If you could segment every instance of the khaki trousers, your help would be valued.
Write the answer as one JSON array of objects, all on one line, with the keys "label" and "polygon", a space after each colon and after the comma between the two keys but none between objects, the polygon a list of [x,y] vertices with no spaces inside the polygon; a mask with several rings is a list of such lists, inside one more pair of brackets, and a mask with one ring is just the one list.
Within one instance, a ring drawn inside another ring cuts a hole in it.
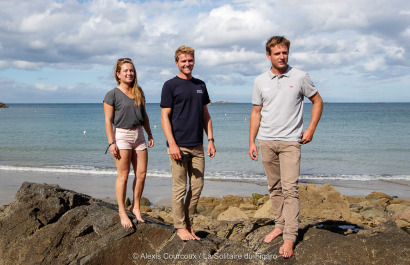
[{"label": "khaki trousers", "polygon": [[[203,145],[193,147],[180,147],[181,152],[191,157],[192,161],[190,163],[184,164],[179,160],[175,160],[170,157],[170,162],[172,177],[172,207],[174,223],[174,227],[178,229],[190,227],[193,223],[193,219],[204,183],[204,174],[205,162]],[[187,192],[187,184],[189,183],[188,190]]]},{"label": "khaki trousers", "polygon": [[270,200],[272,205],[275,223],[275,227],[283,230],[283,239],[295,242],[298,232],[299,205],[298,188],[298,181],[300,170],[301,144],[297,142],[277,141],[272,141],[258,140],[257,142],[265,173],[267,177]]}]

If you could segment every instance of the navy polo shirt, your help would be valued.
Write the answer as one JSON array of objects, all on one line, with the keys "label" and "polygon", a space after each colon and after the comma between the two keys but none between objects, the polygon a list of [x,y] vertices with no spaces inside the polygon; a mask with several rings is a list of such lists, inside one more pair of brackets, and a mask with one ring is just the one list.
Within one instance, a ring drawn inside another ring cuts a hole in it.
[{"label": "navy polo shirt", "polygon": [[170,118],[173,135],[178,146],[185,147],[203,145],[203,106],[211,102],[208,94],[205,83],[201,80],[194,78],[188,80],[180,78],[177,76],[163,83],[160,107],[171,108]]}]

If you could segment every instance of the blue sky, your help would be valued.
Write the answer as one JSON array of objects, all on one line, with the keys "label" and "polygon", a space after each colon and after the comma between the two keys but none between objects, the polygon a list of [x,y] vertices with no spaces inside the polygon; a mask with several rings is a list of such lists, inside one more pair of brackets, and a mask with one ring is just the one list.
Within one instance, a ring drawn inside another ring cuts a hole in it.
[{"label": "blue sky", "polygon": [[139,83],[143,88],[148,102],[159,102],[163,82],[178,74],[173,59],[174,50],[181,45],[188,45],[196,49],[196,63],[193,75],[206,81],[212,101],[250,102],[254,77],[270,68],[264,49],[265,41],[272,35],[284,35],[291,40],[289,64],[308,72],[326,102],[410,102],[410,2],[406,0],[336,0],[285,0],[232,0],[228,1],[194,0],[177,1],[61,0],[2,0],[0,4],[0,102],[9,103],[100,103],[107,91],[116,86],[112,71],[117,58],[130,57],[135,62]]}]

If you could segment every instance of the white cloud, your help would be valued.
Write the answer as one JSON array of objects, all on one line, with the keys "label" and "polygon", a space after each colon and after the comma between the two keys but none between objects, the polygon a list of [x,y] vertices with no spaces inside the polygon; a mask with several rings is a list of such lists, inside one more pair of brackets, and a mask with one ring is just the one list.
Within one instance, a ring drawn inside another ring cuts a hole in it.
[{"label": "white cloud", "polygon": [[398,13],[401,15],[410,15],[410,10],[402,10]]},{"label": "white cloud", "polygon": [[197,60],[201,61],[201,64],[207,65],[212,67],[215,66],[219,66],[230,65],[240,63],[248,63],[255,60],[255,58],[260,59],[264,57],[264,54],[257,53],[253,51],[248,51],[244,48],[234,47],[231,50],[225,51],[214,49],[206,49],[198,51]]},{"label": "white cloud", "polygon": [[[9,76],[11,70],[21,70],[13,78],[25,77],[27,83],[38,81],[32,73],[26,75],[24,71],[37,71],[50,88],[57,87],[74,93],[78,84],[94,82],[96,86],[106,86],[112,71],[96,73],[97,69],[111,69],[118,57],[131,57],[136,63],[140,81],[145,84],[143,89],[150,89],[156,93],[162,82],[176,74],[173,56],[175,49],[183,43],[196,49],[197,62],[194,73],[206,81],[210,80],[215,86],[236,87],[237,91],[244,94],[249,92],[249,79],[270,67],[264,49],[265,42],[271,35],[286,35],[291,41],[290,64],[306,71],[328,75],[323,80],[332,80],[335,72],[350,73],[349,78],[366,82],[367,78],[390,78],[405,77],[409,76],[410,60],[410,2],[405,0],[378,1],[368,0],[347,0],[343,1],[309,0],[303,2],[296,0],[281,1],[277,0],[224,0],[218,1],[200,0],[192,1],[188,0],[178,1],[164,0],[138,1],[102,0],[87,1],[66,0],[0,1],[0,77]],[[60,69],[71,75],[50,79],[45,72],[51,69]],[[387,71],[391,74],[380,75],[379,70]]]},{"label": "white cloud", "polygon": [[193,31],[195,41],[194,43],[202,47],[210,47],[236,46],[248,41],[259,41],[269,35],[269,33],[278,29],[279,25],[273,23],[266,18],[260,15],[257,10],[252,8],[247,10],[236,10],[232,5],[225,5],[218,8],[213,9],[209,14],[201,16],[199,22]]},{"label": "white cloud", "polygon": [[6,61],[1,61],[0,59],[0,70],[5,69],[9,67],[9,63]]},{"label": "white cloud", "polygon": [[58,88],[58,86],[51,85],[45,84],[35,84],[35,86],[38,90],[47,91],[56,91]]},{"label": "white cloud", "polygon": [[35,70],[40,66],[43,64],[34,62],[27,61],[23,61],[17,60],[12,62],[13,67],[18,68],[16,69],[27,70]]}]

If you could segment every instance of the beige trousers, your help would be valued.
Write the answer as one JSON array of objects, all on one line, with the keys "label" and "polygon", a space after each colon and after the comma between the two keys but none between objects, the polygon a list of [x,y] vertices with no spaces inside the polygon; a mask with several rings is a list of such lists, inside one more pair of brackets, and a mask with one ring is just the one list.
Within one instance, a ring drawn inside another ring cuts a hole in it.
[{"label": "beige trousers", "polygon": [[283,230],[283,239],[295,242],[297,237],[298,231],[299,205],[298,188],[298,181],[300,170],[301,144],[297,142],[277,141],[270,141],[258,140],[257,142],[265,173],[267,177],[270,200],[272,205],[275,223],[275,227]]},{"label": "beige trousers", "polygon": [[[178,229],[190,227],[193,223],[193,219],[204,183],[204,174],[205,162],[203,145],[193,147],[180,147],[181,152],[191,157],[192,161],[184,165],[180,160],[175,160],[170,157],[170,162],[172,177],[172,207],[174,223],[174,227]],[[188,187],[188,192],[187,189],[187,183]]]}]

